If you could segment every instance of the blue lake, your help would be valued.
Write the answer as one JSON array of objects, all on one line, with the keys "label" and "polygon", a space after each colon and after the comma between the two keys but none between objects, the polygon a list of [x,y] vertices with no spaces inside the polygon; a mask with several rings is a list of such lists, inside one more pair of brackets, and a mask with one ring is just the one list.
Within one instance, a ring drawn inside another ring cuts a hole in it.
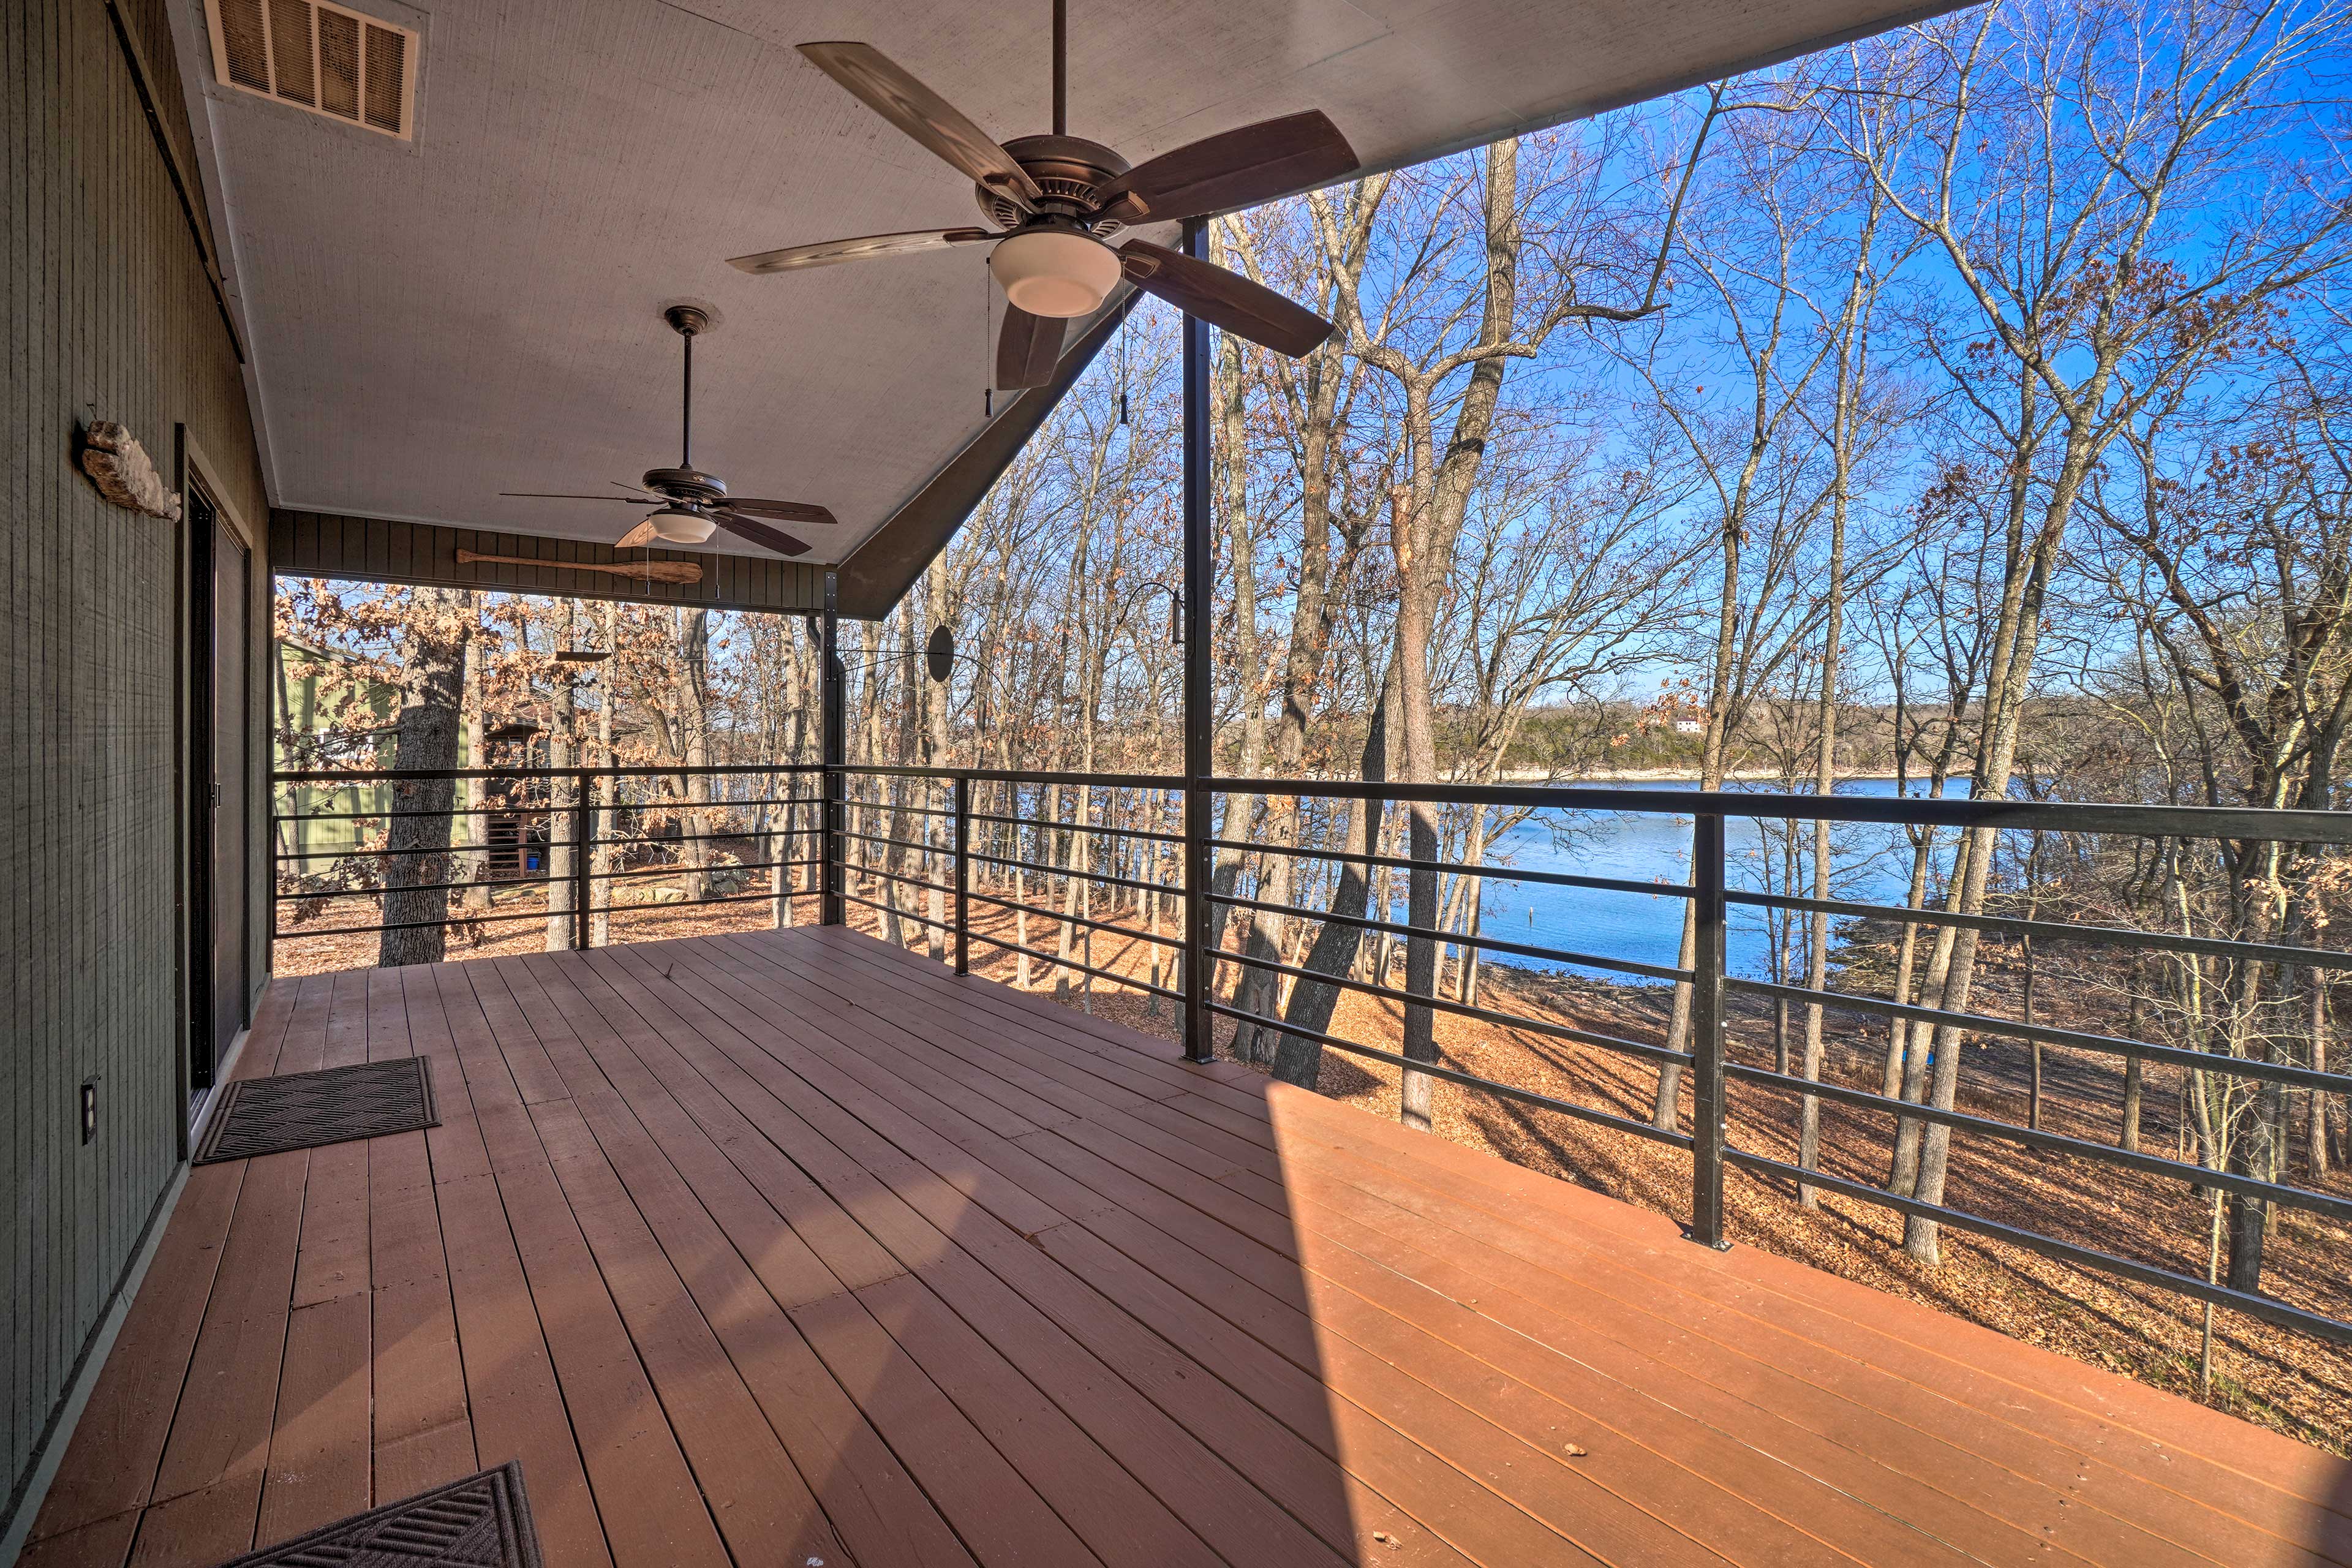
[{"label": "blue lake", "polygon": [[[1568,888],[1494,876],[1485,880],[1482,935],[1665,966],[1676,963],[1685,900],[1671,894],[1654,895]],[[1487,864],[1628,880],[1688,883],[1692,827],[1688,815],[1554,811],[1518,825],[1488,848]],[[1901,903],[1909,878],[1910,843],[1900,826],[1842,823],[1832,827],[1832,897],[1860,901]],[[1786,825],[1731,817],[1726,821],[1728,884],[1738,889],[1788,892],[1782,858]],[[1770,945],[1762,910],[1733,906],[1727,938],[1727,963],[1735,974],[1762,978],[1769,971]],[[1897,793],[1894,779],[1842,781],[1837,794],[1893,798]],[[1811,893],[1810,825],[1801,825],[1797,893]],[[1514,966],[1561,968],[1515,955],[1495,954],[1491,961]],[[1695,783],[1631,784],[1641,789],[1695,792]],[[1915,782],[1907,794],[1924,797],[1925,785]],[[1405,919],[1401,900],[1392,918]]]}]

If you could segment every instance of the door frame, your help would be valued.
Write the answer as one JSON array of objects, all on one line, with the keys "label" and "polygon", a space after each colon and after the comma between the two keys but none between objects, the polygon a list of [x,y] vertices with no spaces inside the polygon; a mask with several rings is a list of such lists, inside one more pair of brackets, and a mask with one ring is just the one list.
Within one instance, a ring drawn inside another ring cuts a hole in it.
[{"label": "door frame", "polygon": [[[219,468],[208,459],[183,423],[175,427],[177,489],[185,500],[179,535],[178,641],[182,673],[176,695],[177,752],[175,791],[184,828],[177,878],[181,964],[176,1057],[184,1116],[179,1118],[184,1159],[191,1136],[216,1098],[212,1092],[227,1074],[245,1036],[226,1043],[213,1040],[214,832],[211,794],[216,666],[214,647],[215,540],[194,527],[192,498],[197,490],[247,553],[248,577],[245,796],[249,814],[257,785],[251,731],[266,710],[256,705],[263,657],[254,651],[269,622],[256,584],[268,581],[257,533],[228,496]],[[256,954],[252,898],[245,899],[246,1011],[252,1008]],[[200,1045],[205,1048],[206,1065],[200,1073],[195,1058]]]}]

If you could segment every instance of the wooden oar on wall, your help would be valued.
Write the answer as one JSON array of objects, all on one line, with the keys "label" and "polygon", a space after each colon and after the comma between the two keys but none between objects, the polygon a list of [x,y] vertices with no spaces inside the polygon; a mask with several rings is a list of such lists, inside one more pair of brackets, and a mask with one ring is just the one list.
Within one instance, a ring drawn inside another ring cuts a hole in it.
[{"label": "wooden oar on wall", "polygon": [[558,561],[482,553],[459,547],[455,555],[459,563],[499,563],[571,571],[600,573],[621,577],[678,584],[696,584],[702,581],[703,568],[697,562],[649,561],[630,564],[609,564]]}]

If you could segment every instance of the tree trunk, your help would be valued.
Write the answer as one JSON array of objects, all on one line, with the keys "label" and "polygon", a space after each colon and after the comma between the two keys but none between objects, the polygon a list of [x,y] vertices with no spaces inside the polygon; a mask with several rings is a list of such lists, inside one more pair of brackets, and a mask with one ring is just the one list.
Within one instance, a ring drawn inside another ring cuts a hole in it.
[{"label": "tree trunk", "polygon": [[[697,608],[686,611],[680,641],[683,657],[677,676],[677,702],[686,741],[684,761],[690,769],[707,766],[711,761],[708,655],[709,637],[709,611]],[[707,808],[711,797],[711,778],[707,773],[688,773],[681,781],[682,860],[686,868],[684,896],[689,902],[711,896],[707,869],[710,862],[710,845],[706,841],[712,829],[712,815]]]},{"label": "tree trunk", "polygon": [[[380,934],[378,963],[387,967],[442,961],[445,957],[448,892],[436,885],[448,882],[453,782],[446,779],[397,782],[391,793],[394,808],[411,815],[392,816],[387,824],[386,848],[415,852],[386,856],[383,922],[390,928]],[[394,769],[454,771],[459,755],[459,718],[469,641],[462,591],[433,587],[414,588],[404,652],[402,704],[394,721]]]},{"label": "tree trunk", "polygon": [[[610,810],[596,814],[595,819],[602,828],[591,858],[590,919],[589,945],[600,948],[610,943],[611,910],[615,884],[610,874],[618,869],[619,851],[610,841],[614,835]],[[614,694],[607,674],[599,684],[596,723],[596,766],[610,767],[614,764]],[[603,607],[604,649],[617,657],[620,640],[621,607],[617,601],[606,601]],[[608,781],[601,804],[608,808],[616,803],[617,782]],[[610,671],[610,660],[597,668]]]},{"label": "tree trunk", "polygon": [[[576,777],[557,774],[549,779],[549,849],[546,866],[544,952],[565,952],[572,947],[575,857],[585,852],[584,847],[573,847],[581,815],[575,808],[580,797]],[[576,667],[558,662],[552,668],[553,686],[547,755],[551,770],[576,767]],[[576,600],[563,599],[561,629],[556,638],[558,647],[571,647],[576,619]]]},{"label": "tree trunk", "polygon": [[[1402,491],[1394,497],[1398,517],[1392,530],[1397,552],[1400,590],[1396,636],[1398,709],[1402,722],[1400,780],[1409,784],[1433,784],[1438,776],[1431,673],[1434,619],[1444,580],[1415,558],[1416,532],[1425,540],[1431,530],[1426,521],[1407,525]],[[1429,801],[1405,802],[1408,858],[1421,863],[1439,859],[1439,806]],[[1407,925],[1433,931],[1439,924],[1437,872],[1417,866],[1407,871]],[[1409,1002],[1403,1008],[1402,1055],[1412,1060],[1436,1062],[1433,1009]],[[1405,990],[1419,996],[1435,996],[1437,944],[1433,937],[1407,937]],[[1433,1079],[1407,1069],[1402,1082],[1401,1121],[1418,1131],[1429,1130]]]},{"label": "tree trunk", "polygon": [[[2314,1186],[2324,1186],[2330,1177],[2332,1154],[2331,1143],[2332,1096],[2323,1090],[2310,1090],[2307,1134],[2307,1163]],[[2307,1023],[2310,1065],[2315,1073],[2328,1071],[2327,972],[2315,968],[2306,971],[2309,995]]]},{"label": "tree trunk", "polygon": [[[490,891],[488,882],[486,781],[476,776],[462,781],[457,795],[466,809],[454,835],[469,851],[457,858],[454,879],[467,884],[457,896],[462,913],[470,918],[490,913]],[[462,766],[471,772],[486,767],[486,752],[481,658],[469,656],[466,663],[460,707]],[[469,644],[480,641],[481,610],[478,595],[461,590],[467,614]],[[478,928],[473,940],[480,940]]]},{"label": "tree trunk", "polygon": [[[1302,968],[1319,975],[1346,976],[1352,971],[1361,944],[1362,930],[1335,919],[1322,922]],[[1366,783],[1384,782],[1387,776],[1386,741],[1396,705],[1396,664],[1391,658],[1368,731],[1359,774]],[[1325,981],[1301,980],[1293,989],[1284,1015],[1286,1023],[1320,1034],[1328,1033],[1340,988]],[[1274,1076],[1286,1083],[1313,1089],[1319,1080],[1322,1047],[1319,1040],[1288,1032],[1281,1037],[1275,1055]],[[1361,919],[1369,909],[1371,868],[1354,858],[1341,861],[1328,907],[1335,915]],[[1341,850],[1351,858],[1373,854],[1381,837],[1382,808],[1378,801],[1350,801]]]}]

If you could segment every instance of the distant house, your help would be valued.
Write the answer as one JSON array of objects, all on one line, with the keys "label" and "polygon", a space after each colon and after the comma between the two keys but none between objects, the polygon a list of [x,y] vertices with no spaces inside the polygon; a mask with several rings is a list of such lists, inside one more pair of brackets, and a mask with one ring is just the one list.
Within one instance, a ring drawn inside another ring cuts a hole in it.
[{"label": "distant house", "polygon": [[1675,721],[1674,725],[1675,731],[1679,734],[1695,736],[1704,734],[1706,728],[1706,721],[1698,718],[1682,718]]},{"label": "distant house", "polygon": [[[393,766],[392,739],[399,703],[398,688],[358,668],[364,662],[350,653],[298,641],[280,640],[276,643],[273,700],[273,763],[278,771],[368,770]],[[273,810],[282,815],[273,832],[279,853],[306,857],[289,867],[298,876],[328,868],[334,852],[352,850],[384,826],[381,815],[390,805],[389,784],[366,783],[348,785],[288,784],[277,791]],[[493,871],[511,875],[538,867],[524,864],[519,852],[529,835],[510,815],[491,819],[491,843],[504,846],[503,864],[494,864]],[[491,764],[531,763],[530,745],[540,726],[520,721],[489,729],[485,741],[520,744],[520,756],[492,754]],[[467,731],[461,722],[458,746],[463,754]]]},{"label": "distant house", "polygon": [[[274,764],[283,771],[381,767],[389,763],[387,742],[398,704],[397,688],[366,674],[338,674],[320,667],[355,667],[362,661],[341,651],[290,640],[277,641],[272,691]],[[296,875],[326,867],[325,853],[357,848],[366,832],[382,824],[356,820],[381,813],[387,805],[386,785],[368,784],[353,785],[289,784],[275,794],[272,810],[280,815],[272,833],[278,853],[311,857],[290,864]],[[358,683],[358,707],[373,722],[353,726],[347,712],[341,721],[329,718],[322,705],[340,695],[339,687]]]}]

